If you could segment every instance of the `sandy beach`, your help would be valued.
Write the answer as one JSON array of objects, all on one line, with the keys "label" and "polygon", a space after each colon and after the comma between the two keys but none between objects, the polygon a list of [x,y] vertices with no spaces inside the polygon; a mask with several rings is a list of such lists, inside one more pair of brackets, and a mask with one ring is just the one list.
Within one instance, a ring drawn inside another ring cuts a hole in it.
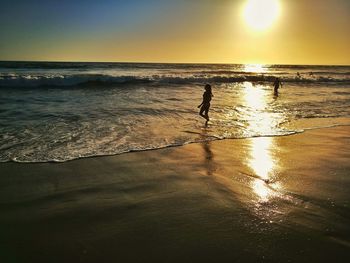
[{"label": "sandy beach", "polygon": [[1,2],[0,19],[0,263],[281,263],[350,263],[350,0],[232,0],[173,1],[169,0],[91,1],[22,0]]},{"label": "sandy beach", "polygon": [[350,189],[350,126],[309,130],[301,134],[288,136],[225,140],[200,143],[151,151],[137,152],[107,157],[88,158],[62,163],[42,163],[32,164],[0,163],[0,262],[348,262],[350,258],[350,209],[349,205]]}]

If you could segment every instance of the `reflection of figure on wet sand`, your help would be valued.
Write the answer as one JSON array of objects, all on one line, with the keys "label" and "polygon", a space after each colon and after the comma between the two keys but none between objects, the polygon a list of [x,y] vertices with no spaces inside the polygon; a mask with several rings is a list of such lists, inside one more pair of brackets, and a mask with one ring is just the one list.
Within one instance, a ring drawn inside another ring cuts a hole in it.
[{"label": "reflection of figure on wet sand", "polygon": [[[212,175],[214,170],[215,170],[214,165],[214,155],[212,151],[211,150],[211,141],[208,141],[208,136],[211,136],[207,133],[210,131],[205,128],[201,131],[200,138],[203,142],[201,144],[204,151],[204,155],[205,159],[204,160],[204,164],[206,168],[207,172],[207,175],[210,176]],[[207,127],[207,123],[206,122],[205,127]]]},{"label": "reflection of figure on wet sand", "polygon": [[282,85],[282,84],[279,78],[276,77],[276,78],[273,85],[274,85],[274,95],[277,96],[278,96],[278,90]]},{"label": "reflection of figure on wet sand", "polygon": [[203,142],[202,145],[203,149],[205,153],[205,164],[207,168],[207,174],[208,176],[212,175],[214,170],[215,170],[213,164],[213,158],[214,156],[211,150],[210,145],[210,141],[206,141],[208,142]]},{"label": "reflection of figure on wet sand", "polygon": [[[201,109],[200,110],[199,115],[206,119],[208,122],[209,120],[209,116],[208,114],[210,106],[210,102],[213,96],[212,92],[211,91],[211,85],[207,84],[205,86],[205,91],[203,95],[203,99],[202,103],[197,107]],[[203,113],[204,111],[204,115]]]}]

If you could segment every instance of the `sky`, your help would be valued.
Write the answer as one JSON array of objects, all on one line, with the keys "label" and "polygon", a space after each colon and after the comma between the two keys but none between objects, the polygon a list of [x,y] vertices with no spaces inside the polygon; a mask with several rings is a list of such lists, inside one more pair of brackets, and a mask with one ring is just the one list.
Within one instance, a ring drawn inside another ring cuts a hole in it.
[{"label": "sky", "polygon": [[[278,0],[280,8],[278,17],[268,28],[258,31],[248,25],[243,15],[247,0],[85,0],[0,0],[0,60],[61,61],[107,61],[130,62],[204,63],[250,63],[273,64],[319,64],[350,65],[350,0]],[[260,8],[262,13],[269,16],[270,9]]]}]

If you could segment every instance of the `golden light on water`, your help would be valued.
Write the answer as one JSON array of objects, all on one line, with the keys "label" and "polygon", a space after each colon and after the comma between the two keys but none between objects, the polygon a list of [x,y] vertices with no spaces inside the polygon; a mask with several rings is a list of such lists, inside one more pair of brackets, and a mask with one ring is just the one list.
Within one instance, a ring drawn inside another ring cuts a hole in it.
[{"label": "golden light on water", "polygon": [[[279,187],[277,183],[274,182],[275,171],[278,165],[277,162],[279,160],[274,159],[273,152],[276,148],[273,137],[260,137],[251,139],[249,155],[247,159],[247,163],[256,179],[252,180],[252,189],[254,193],[258,198],[259,202],[266,202],[277,193],[275,190]],[[271,96],[270,92],[259,85],[255,86],[248,82],[244,84],[244,91],[243,98],[247,108],[246,116],[247,120],[247,130],[252,133],[263,134],[273,133],[275,118],[267,109],[269,99]]]},{"label": "golden light on water", "polygon": [[244,67],[245,72],[260,73],[264,73],[266,71],[263,65],[259,64],[245,64]]},{"label": "golden light on water", "polygon": [[249,27],[250,28],[255,31],[263,31],[271,27],[276,21],[280,14],[280,4],[278,0],[248,0],[243,10],[243,14],[244,20]]},{"label": "golden light on water", "polygon": [[247,110],[245,114],[245,118],[247,119],[247,131],[251,133],[258,134],[269,134],[273,132],[274,126],[276,121],[273,115],[265,109],[269,106],[267,101],[271,96],[271,92],[266,90],[261,86],[257,85],[255,86],[249,82],[245,82],[244,85],[244,92],[243,96],[244,102],[247,106]]},{"label": "golden light on water", "polygon": [[264,97],[265,95],[263,90],[255,87],[252,83],[248,82],[244,84],[244,99],[246,103],[247,107],[248,107],[253,111],[255,112],[264,108],[266,104]]},{"label": "golden light on water", "polygon": [[255,193],[259,198],[259,201],[266,202],[268,201],[270,196],[271,190],[269,189],[264,181],[256,180],[255,180],[252,186]]},{"label": "golden light on water", "polygon": [[272,138],[268,137],[262,137],[264,138],[260,138],[253,140],[250,151],[251,153],[251,158],[249,162],[251,167],[255,173],[257,175],[264,180],[268,180],[270,171],[274,168],[274,163],[272,159],[270,154],[270,150],[272,146]]},{"label": "golden light on water", "polygon": [[251,139],[251,146],[249,164],[254,173],[259,179],[254,180],[252,183],[252,188],[254,192],[258,197],[260,201],[265,202],[267,201],[276,194],[276,190],[279,185],[274,182],[274,173],[277,167],[276,159],[272,158],[272,152],[275,146],[273,144],[273,138],[269,137],[262,137],[262,138]]}]

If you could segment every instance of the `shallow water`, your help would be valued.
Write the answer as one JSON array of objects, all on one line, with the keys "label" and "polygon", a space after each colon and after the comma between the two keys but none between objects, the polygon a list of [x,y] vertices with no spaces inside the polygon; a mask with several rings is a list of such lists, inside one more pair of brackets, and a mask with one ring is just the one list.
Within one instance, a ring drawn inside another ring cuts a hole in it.
[{"label": "shallow water", "polygon": [[[217,139],[288,135],[311,128],[335,125],[349,124],[350,110],[350,67],[328,66],[230,65],[172,64],[79,63],[0,62],[0,161],[34,162],[63,161],[84,157],[115,154],[132,151],[151,149]],[[205,126],[205,120],[198,116],[197,106],[201,102],[204,84],[208,82],[213,86],[213,98],[210,111],[210,122]],[[272,83],[274,76],[279,76],[284,84],[278,96],[273,96]]]},{"label": "shallow water", "polygon": [[9,162],[0,164],[0,224],[2,249],[1,258],[8,262],[99,262],[103,261],[142,262],[146,259],[153,262],[204,262],[348,262],[350,257],[349,162],[349,126],[327,129],[317,129],[293,136],[264,137],[234,140],[211,141],[153,151],[148,151],[101,158],[92,158],[56,164],[47,163],[25,164]]}]

